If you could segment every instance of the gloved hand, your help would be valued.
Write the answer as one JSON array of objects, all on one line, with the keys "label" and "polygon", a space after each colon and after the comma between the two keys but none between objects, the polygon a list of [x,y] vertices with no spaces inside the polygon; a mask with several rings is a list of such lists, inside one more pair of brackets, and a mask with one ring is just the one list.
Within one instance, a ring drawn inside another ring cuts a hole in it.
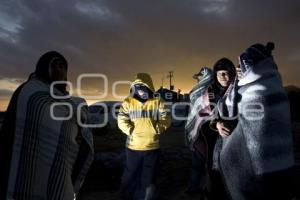
[{"label": "gloved hand", "polygon": [[269,42],[265,45],[259,44],[255,44],[249,47],[245,52],[241,54],[239,58],[240,66],[241,70],[243,74],[247,72],[250,68],[252,68],[259,62],[271,56],[272,56],[272,51],[274,48],[274,43],[270,42]]}]

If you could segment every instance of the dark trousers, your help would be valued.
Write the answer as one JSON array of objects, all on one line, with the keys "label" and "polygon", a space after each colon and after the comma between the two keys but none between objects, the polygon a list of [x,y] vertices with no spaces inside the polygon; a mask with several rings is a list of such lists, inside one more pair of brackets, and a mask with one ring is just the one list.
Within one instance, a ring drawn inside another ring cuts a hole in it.
[{"label": "dark trousers", "polygon": [[160,150],[158,149],[155,150],[139,151],[128,149],[126,149],[126,161],[121,184],[121,189],[122,199],[127,200],[136,200],[145,199],[146,194],[150,200],[149,196],[154,196],[153,192],[156,177],[157,175]]},{"label": "dark trousers", "polygon": [[205,169],[205,165],[206,165],[204,156],[198,151],[196,150],[194,151],[192,151],[192,169],[190,183],[189,190],[191,190],[191,192],[195,191],[199,189],[200,183],[202,179],[205,175],[206,171]]},{"label": "dark trousers", "polygon": [[209,199],[214,200],[228,200],[230,199],[227,191],[226,188],[225,184],[221,175],[219,171],[213,170],[212,170],[210,174],[210,176],[212,184],[212,190],[209,194]]}]

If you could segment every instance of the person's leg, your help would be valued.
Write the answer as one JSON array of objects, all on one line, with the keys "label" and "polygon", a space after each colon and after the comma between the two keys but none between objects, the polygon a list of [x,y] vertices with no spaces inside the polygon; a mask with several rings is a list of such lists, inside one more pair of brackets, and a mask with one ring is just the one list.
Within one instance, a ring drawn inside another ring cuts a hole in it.
[{"label": "person's leg", "polygon": [[203,155],[197,151],[193,151],[192,154],[192,170],[191,174],[190,185],[187,191],[187,193],[196,193],[197,191],[201,191],[199,189],[201,180],[205,175],[205,159]]},{"label": "person's leg", "polygon": [[141,152],[128,149],[126,149],[126,161],[123,173],[120,190],[121,190],[122,199],[127,200],[133,200],[134,198],[135,193],[136,193],[140,178],[140,174],[142,166],[142,157]]},{"label": "person's leg", "polygon": [[213,170],[212,170],[210,174],[212,183],[212,190],[209,195],[211,200],[228,200],[230,199],[226,189],[226,186],[221,175],[219,171]]},{"label": "person's leg", "polygon": [[143,161],[143,165],[141,179],[141,186],[140,195],[141,199],[151,200],[156,198],[155,190],[155,186],[157,177],[159,161],[160,154],[160,150],[158,148],[157,150],[153,150],[147,151],[144,152]]}]

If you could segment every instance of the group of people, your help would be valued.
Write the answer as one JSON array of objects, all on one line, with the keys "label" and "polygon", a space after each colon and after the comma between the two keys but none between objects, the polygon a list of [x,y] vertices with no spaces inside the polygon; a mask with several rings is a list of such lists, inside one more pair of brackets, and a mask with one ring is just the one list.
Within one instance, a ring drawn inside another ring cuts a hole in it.
[{"label": "group of people", "polygon": [[[191,194],[199,192],[207,199],[260,200],[272,199],[285,200],[292,199],[294,190],[293,175],[294,158],[289,105],[288,98],[284,90],[278,70],[272,55],[274,43],[268,43],[267,45],[255,44],[246,49],[239,57],[239,65],[235,66],[229,59],[223,58],[217,61],[212,70],[203,67],[199,73],[193,76],[199,81],[190,93],[191,107],[186,125],[186,140],[192,152],[192,168],[191,183],[186,193]],[[202,184],[199,189],[200,181]]]},{"label": "group of people", "polygon": [[[272,55],[274,43],[268,43],[267,45],[255,44],[246,49],[239,57],[239,63],[236,67],[228,58],[222,58],[215,63],[212,70],[205,67],[192,77],[198,80],[190,93],[190,108],[185,128],[186,142],[192,153],[192,166],[191,181],[186,193],[191,194],[200,193],[202,199],[219,200],[266,200],[270,199],[289,200],[293,198],[293,172],[294,162],[291,124],[288,98],[284,90],[279,72]],[[146,74],[138,74],[131,86],[130,96],[125,99],[119,111],[118,120],[119,128],[127,135],[126,150],[126,162],[121,185],[121,193],[124,200],[149,199],[156,199],[155,184],[157,172],[159,155],[159,137],[170,125],[170,117],[164,102],[153,95],[153,84],[150,76]]]},{"label": "group of people", "polygon": [[[186,142],[192,153],[192,172],[190,185],[187,190],[188,194],[200,192],[203,198],[212,199],[250,200],[291,199],[293,194],[291,183],[294,162],[288,97],[284,91],[277,67],[272,56],[274,44],[268,43],[267,45],[257,44],[251,46],[239,56],[239,65],[234,66],[233,62],[226,58],[219,59],[211,69],[204,67],[194,77],[198,81],[190,93],[190,108],[185,128]],[[71,112],[67,104],[75,109],[86,100],[69,96],[65,85],[62,81],[52,87],[54,82],[67,80],[68,63],[62,55],[53,51],[45,54],[39,59],[34,73],[14,92],[8,107],[0,134],[0,199],[17,200],[39,200],[43,199],[64,200],[76,199],[76,196],[93,161],[93,138],[90,130],[78,123],[78,116],[82,123],[88,123],[88,107],[81,106],[80,112]],[[161,98],[156,96],[151,76],[145,73],[138,73],[132,83],[129,96],[123,101],[118,114],[118,125],[121,131],[127,135],[126,148],[126,160],[120,189],[122,200],[145,200],[158,199],[155,185],[159,166],[160,150],[159,137],[171,124],[170,110]],[[64,117],[69,116],[61,120],[54,119],[50,114],[53,110],[53,104],[57,104],[55,112]]]}]

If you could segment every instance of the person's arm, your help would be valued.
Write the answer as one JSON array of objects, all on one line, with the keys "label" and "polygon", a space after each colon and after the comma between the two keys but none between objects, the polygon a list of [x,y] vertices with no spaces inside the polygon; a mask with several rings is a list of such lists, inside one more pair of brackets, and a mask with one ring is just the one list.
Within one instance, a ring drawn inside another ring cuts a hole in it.
[{"label": "person's arm", "polygon": [[124,133],[127,135],[129,135],[131,134],[134,127],[129,115],[129,105],[127,101],[125,100],[120,107],[117,122],[118,122],[118,126],[122,131]]},{"label": "person's arm", "polygon": [[158,120],[156,126],[156,128],[158,132],[158,134],[160,134],[166,131],[167,128],[170,127],[171,123],[171,118],[170,113],[165,103],[161,100],[159,104],[159,115]]}]

